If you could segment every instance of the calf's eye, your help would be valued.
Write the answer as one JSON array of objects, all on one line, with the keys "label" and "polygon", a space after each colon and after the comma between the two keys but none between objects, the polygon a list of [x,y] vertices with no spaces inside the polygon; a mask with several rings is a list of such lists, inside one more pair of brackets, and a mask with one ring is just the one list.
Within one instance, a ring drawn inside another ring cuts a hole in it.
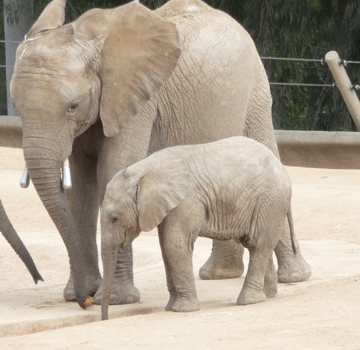
[{"label": "calf's eye", "polygon": [[75,104],[71,106],[68,110],[68,111],[72,111],[76,110],[79,106],[79,104]]}]

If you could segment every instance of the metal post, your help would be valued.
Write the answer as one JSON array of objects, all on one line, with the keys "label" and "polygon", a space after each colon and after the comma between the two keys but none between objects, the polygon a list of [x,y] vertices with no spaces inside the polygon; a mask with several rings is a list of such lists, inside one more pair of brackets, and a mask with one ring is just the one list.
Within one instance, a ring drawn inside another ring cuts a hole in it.
[{"label": "metal post", "polygon": [[329,67],[332,74],[341,93],[343,98],[354,121],[356,125],[358,131],[360,131],[360,103],[355,90],[346,72],[344,65],[336,51],[329,51],[325,56],[325,60]]},{"label": "metal post", "polygon": [[[21,42],[33,23],[32,12],[32,0],[4,0],[4,28],[6,45],[5,43],[6,59],[6,72],[7,94],[7,98],[8,116],[18,116],[19,114],[14,103],[13,102],[10,95],[10,83],[13,73],[16,55],[16,51],[18,44],[15,42]],[[12,8],[17,14],[17,23],[11,23],[8,20],[8,14],[6,10],[7,6],[12,6]]]}]

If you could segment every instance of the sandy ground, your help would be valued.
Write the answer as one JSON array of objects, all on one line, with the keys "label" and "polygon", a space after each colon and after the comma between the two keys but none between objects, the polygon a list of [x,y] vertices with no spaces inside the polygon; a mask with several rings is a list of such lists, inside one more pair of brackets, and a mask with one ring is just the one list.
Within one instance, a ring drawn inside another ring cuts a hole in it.
[{"label": "sandy ground", "polygon": [[0,195],[9,216],[33,257],[36,264],[45,281],[35,286],[30,275],[5,240],[0,237],[0,349],[92,349],[114,348],[131,349],[250,349],[360,349],[360,227],[358,209],[360,202],[360,170],[334,170],[287,167],[293,182],[293,210],[297,236],[300,242],[302,253],[312,267],[313,275],[309,281],[287,285],[281,284],[277,296],[263,303],[243,307],[235,304],[244,278],[219,281],[203,281],[198,278],[198,270],[210,253],[211,240],[200,239],[196,242],[194,256],[196,282],[202,309],[198,312],[182,314],[162,311],[168,299],[159,245],[155,232],[143,234],[134,242],[135,272],[135,282],[143,297],[139,304],[110,307],[110,321],[100,322],[100,307],[95,305],[84,311],[74,303],[65,302],[62,298],[62,290],[68,277],[68,261],[66,251],[60,237],[42,205],[32,185],[27,191],[20,188],[19,183],[24,165],[22,150],[0,148]]}]

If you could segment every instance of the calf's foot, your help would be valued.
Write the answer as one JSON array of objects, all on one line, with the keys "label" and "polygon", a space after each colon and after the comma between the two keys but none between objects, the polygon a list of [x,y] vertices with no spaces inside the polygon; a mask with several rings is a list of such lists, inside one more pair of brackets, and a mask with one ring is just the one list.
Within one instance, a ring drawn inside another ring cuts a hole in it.
[{"label": "calf's foot", "polygon": [[276,296],[277,294],[277,286],[272,286],[274,287],[265,287],[264,290],[263,290],[266,296],[266,298],[272,298]]},{"label": "calf's foot", "polygon": [[244,305],[253,304],[265,301],[267,297],[264,292],[265,291],[260,290],[256,290],[256,289],[245,286],[244,285],[237,300],[237,304],[240,305]]},{"label": "calf's foot", "polygon": [[178,295],[178,296],[171,308],[172,311],[179,312],[187,312],[196,311],[200,310],[200,304],[197,298],[198,297],[190,297],[186,296],[186,297]]},{"label": "calf's foot", "polygon": [[170,298],[165,308],[165,311],[172,311],[172,309],[174,305],[177,300],[178,296],[178,293],[177,292],[174,292],[170,293]]}]

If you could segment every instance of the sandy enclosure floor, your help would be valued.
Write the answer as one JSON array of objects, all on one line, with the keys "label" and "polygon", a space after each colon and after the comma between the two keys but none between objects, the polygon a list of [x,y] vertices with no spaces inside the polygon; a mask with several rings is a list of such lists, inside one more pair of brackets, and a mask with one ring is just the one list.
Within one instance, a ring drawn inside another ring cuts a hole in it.
[{"label": "sandy enclosure floor", "polygon": [[263,303],[244,307],[234,305],[244,279],[203,281],[198,278],[198,269],[206,260],[211,250],[211,240],[199,239],[195,244],[194,263],[197,288],[202,309],[198,312],[182,314],[162,311],[168,298],[159,244],[155,232],[143,234],[134,242],[135,282],[143,297],[139,304],[110,307],[110,321],[100,322],[100,307],[95,305],[83,311],[74,303],[65,302],[62,298],[62,290],[68,278],[68,258],[61,239],[32,186],[26,190],[20,189],[19,182],[24,166],[22,150],[5,148],[0,148],[0,196],[11,220],[32,255],[37,266],[45,281],[35,286],[26,269],[4,239],[0,237],[0,272],[1,276],[0,293],[0,349],[94,349],[113,348],[158,350],[161,346],[173,349],[360,349],[360,225],[359,218],[360,194],[360,170],[336,170],[287,167],[293,183],[293,210],[296,234],[300,242],[302,254],[312,267],[313,275],[309,281],[287,285],[279,284],[278,296]]}]

